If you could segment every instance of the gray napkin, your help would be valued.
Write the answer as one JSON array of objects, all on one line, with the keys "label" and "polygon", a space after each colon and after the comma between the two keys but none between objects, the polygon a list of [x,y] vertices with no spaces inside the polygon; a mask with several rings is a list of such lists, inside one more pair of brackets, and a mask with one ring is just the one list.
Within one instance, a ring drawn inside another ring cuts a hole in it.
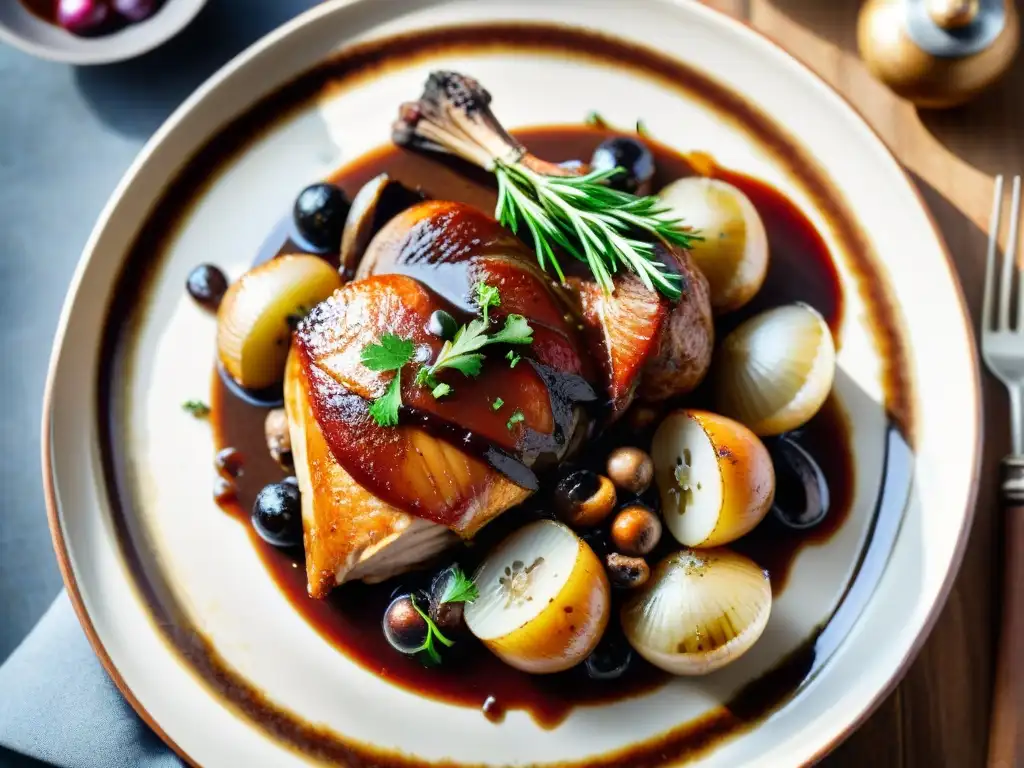
[{"label": "gray napkin", "polygon": [[183,764],[137,716],[110,679],[93,653],[66,594],[62,592],[35,628],[0,668],[0,749],[0,763],[5,766],[39,765],[20,758],[24,756],[65,768],[179,768]]}]

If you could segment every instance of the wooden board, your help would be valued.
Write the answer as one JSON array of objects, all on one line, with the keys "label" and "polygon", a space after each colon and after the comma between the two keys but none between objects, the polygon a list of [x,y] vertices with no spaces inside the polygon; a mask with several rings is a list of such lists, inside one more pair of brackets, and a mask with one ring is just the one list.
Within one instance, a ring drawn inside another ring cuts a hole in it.
[{"label": "wooden board", "polygon": [[[983,278],[985,241],[995,174],[1024,173],[1024,55],[1001,83],[966,107],[940,112],[919,111],[898,98],[870,76],[856,51],[856,22],[859,0],[707,0],[708,4],[746,21],[805,62],[858,108],[910,172],[939,223],[951,251],[974,316],[979,314]],[[976,519],[962,569],[936,628],[905,679],[868,721],[823,763],[830,768],[909,766],[971,768],[985,763],[995,649],[1002,528],[996,500],[998,462],[1008,450],[1008,407],[1004,390],[990,375],[983,378],[986,409],[984,466]]]}]

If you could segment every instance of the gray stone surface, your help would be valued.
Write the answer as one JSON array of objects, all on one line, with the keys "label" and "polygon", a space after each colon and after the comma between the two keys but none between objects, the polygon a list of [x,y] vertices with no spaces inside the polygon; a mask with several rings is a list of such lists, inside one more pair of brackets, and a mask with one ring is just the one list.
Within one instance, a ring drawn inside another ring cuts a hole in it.
[{"label": "gray stone surface", "polygon": [[132,61],[96,68],[76,68],[38,60],[0,44],[0,393],[4,398],[0,428],[0,663],[32,628],[62,586],[48,534],[41,484],[39,450],[42,395],[51,343],[65,292],[84,243],[110,192],[148,137],[197,85],[250,43],[315,2],[311,0],[212,0],[188,29],[160,49]]}]

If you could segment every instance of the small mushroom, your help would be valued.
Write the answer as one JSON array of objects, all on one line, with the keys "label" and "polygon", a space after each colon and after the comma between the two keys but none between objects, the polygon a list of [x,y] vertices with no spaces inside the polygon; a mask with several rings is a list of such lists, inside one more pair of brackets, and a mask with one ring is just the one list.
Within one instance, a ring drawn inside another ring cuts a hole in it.
[{"label": "small mushroom", "polygon": [[388,221],[399,213],[424,199],[423,195],[392,179],[385,173],[374,177],[363,186],[352,201],[343,232],[340,249],[340,272],[345,280],[352,279],[373,237]]},{"label": "small mushroom", "polygon": [[432,604],[430,608],[430,614],[431,618],[440,629],[446,632],[450,632],[461,630],[464,626],[464,604],[460,602],[444,602],[446,603]]},{"label": "small mushroom", "polygon": [[651,571],[649,565],[643,558],[626,556],[618,553],[610,553],[605,560],[607,573],[611,582],[617,586],[627,588],[635,588],[643,585],[649,580]]},{"label": "small mushroom", "polygon": [[281,407],[268,411],[265,421],[265,438],[270,455],[274,461],[287,471],[292,470],[293,462],[288,421],[285,410]]},{"label": "small mushroom", "polygon": [[659,416],[659,412],[654,408],[648,405],[642,404],[634,404],[629,409],[626,416],[629,427],[635,431],[642,431],[647,429],[653,425],[657,420]]},{"label": "small mushroom", "polygon": [[645,556],[657,546],[662,533],[662,522],[650,509],[641,505],[630,505],[616,515],[611,527],[611,540],[614,547],[621,552],[631,556]]},{"label": "small mushroom", "polygon": [[618,487],[634,494],[640,494],[647,490],[653,480],[654,468],[652,458],[645,452],[635,447],[620,447],[613,451],[608,457],[606,469],[608,477]]},{"label": "small mushroom", "polygon": [[555,491],[554,500],[557,515],[564,522],[573,527],[585,528],[596,526],[610,515],[616,504],[616,493],[614,485],[607,477],[585,470],[578,470],[564,477],[558,484]]}]

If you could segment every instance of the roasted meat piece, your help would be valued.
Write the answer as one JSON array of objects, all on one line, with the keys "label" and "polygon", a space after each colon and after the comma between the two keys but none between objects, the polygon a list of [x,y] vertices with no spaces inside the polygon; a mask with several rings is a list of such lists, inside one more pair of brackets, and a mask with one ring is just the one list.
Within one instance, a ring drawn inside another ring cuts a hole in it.
[{"label": "roasted meat piece", "polygon": [[[286,403],[297,475],[302,492],[307,571],[310,595],[321,596],[346,579],[378,580],[419,565],[461,536],[468,538],[496,516],[527,498],[537,488],[536,465],[561,461],[581,433],[586,417],[579,404],[597,397],[582,372],[589,370],[579,337],[567,318],[568,298],[531,263],[532,257],[514,237],[502,244],[503,230],[485,215],[464,206],[424,204],[399,216],[371,242],[364,272],[382,268],[388,274],[368,275],[344,286],[307,316],[295,333],[286,375]],[[481,282],[499,288],[501,304],[490,309],[491,325],[498,328],[507,314],[523,314],[533,328],[534,342],[517,349],[523,360],[512,368],[501,349],[490,355],[475,379],[450,370],[443,375],[453,392],[440,399],[414,381],[417,368],[436,358],[445,341],[430,331],[430,316],[442,309],[464,324],[478,315],[473,287]],[[369,414],[370,403],[386,391],[396,372],[371,370],[360,361],[363,349],[391,333],[414,344],[413,360],[401,371],[402,410],[398,427],[379,426]],[[427,236],[440,218],[446,220],[436,239]]]},{"label": "roasted meat piece", "polygon": [[[710,364],[714,334],[707,281],[684,249],[658,244],[655,253],[668,270],[680,275],[681,296],[674,301],[644,286],[634,273],[620,269],[614,276],[614,291],[606,293],[585,273],[573,273],[567,284],[577,295],[588,348],[599,367],[614,416],[622,412],[637,394],[645,400],[666,400],[692,391],[702,380]],[[458,72],[432,72],[419,100],[402,105],[393,128],[393,140],[399,145],[423,151],[450,153],[489,170],[499,163],[516,163],[538,173],[563,176],[585,173],[589,170],[584,164],[560,165],[535,157],[503,128],[490,108],[491,96],[477,81]]]}]

